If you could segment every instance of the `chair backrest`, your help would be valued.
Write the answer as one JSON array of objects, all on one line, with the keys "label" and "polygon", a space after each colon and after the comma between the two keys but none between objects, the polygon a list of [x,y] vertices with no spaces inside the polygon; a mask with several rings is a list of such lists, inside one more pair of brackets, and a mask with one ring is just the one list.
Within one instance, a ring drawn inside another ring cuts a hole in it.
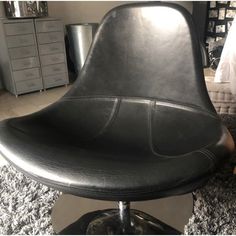
[{"label": "chair backrest", "polygon": [[84,66],[79,77],[72,88],[64,97],[83,96],[108,96],[146,98],[150,98],[162,101],[172,101],[178,104],[182,104],[199,107],[204,110],[215,112],[208,95],[204,80],[203,69],[199,44],[190,13],[182,7],[175,4],[167,3],[154,2],[150,3],[139,3],[126,5],[118,7],[110,11],[104,18],[99,27],[93,43],[89,52]]}]

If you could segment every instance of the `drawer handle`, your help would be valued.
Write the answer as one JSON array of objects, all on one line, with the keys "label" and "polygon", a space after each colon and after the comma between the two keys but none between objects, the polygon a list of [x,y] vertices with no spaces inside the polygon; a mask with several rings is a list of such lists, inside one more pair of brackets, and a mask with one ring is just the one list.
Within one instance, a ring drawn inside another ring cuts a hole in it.
[{"label": "drawer handle", "polygon": [[26,29],[26,27],[24,26],[20,26],[18,29],[21,31],[25,31]]},{"label": "drawer handle", "polygon": [[47,28],[54,28],[54,25],[50,24],[48,24]]},{"label": "drawer handle", "polygon": [[29,82],[28,87],[32,87],[35,86],[35,83],[30,83]]},{"label": "drawer handle", "polygon": [[57,36],[50,36],[50,39],[53,40],[57,40]]},{"label": "drawer handle", "polygon": [[57,57],[52,57],[53,62],[54,61],[58,61],[60,59]]},{"label": "drawer handle", "polygon": [[26,54],[30,54],[30,50],[25,50],[21,53],[24,54],[25,53]]},{"label": "drawer handle", "polygon": [[23,62],[25,63],[21,63],[25,66],[27,66],[31,64],[28,62]]},{"label": "drawer handle", "polygon": [[25,76],[28,77],[35,75],[31,72],[28,73],[26,73]]},{"label": "drawer handle", "polygon": [[53,68],[53,71],[56,72],[60,71],[62,69],[58,68]]},{"label": "drawer handle", "polygon": [[61,78],[56,78],[55,81],[61,81],[63,79]]},{"label": "drawer handle", "polygon": [[51,47],[51,51],[55,51],[60,49],[57,47]]},{"label": "drawer handle", "polygon": [[20,39],[20,41],[19,39],[20,43],[28,43],[30,41],[27,39]]}]

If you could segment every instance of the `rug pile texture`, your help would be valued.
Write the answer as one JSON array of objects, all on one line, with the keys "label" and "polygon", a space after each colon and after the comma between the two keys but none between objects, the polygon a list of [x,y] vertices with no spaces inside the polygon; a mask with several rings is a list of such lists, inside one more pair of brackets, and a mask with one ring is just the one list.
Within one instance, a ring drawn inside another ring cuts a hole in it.
[{"label": "rug pile texture", "polygon": [[[61,193],[53,189],[47,187],[27,177],[13,168],[12,166],[9,165],[0,167],[0,234],[25,234],[29,234],[33,235],[38,234],[55,234],[52,227],[51,220],[51,213],[53,205]],[[184,230],[184,234],[193,234],[197,235],[204,234],[236,234],[236,175],[232,175],[232,167],[227,166],[214,175],[204,187],[198,190],[193,193],[194,199],[194,205],[193,214]]]},{"label": "rug pile texture", "polygon": [[230,235],[232,234],[236,234],[236,175],[233,175],[232,168],[228,165],[219,172],[212,177],[207,184],[202,188],[198,190],[194,191],[193,195],[194,199],[194,205],[193,214],[188,223],[185,227],[184,233],[194,235],[211,234],[226,234]]},{"label": "rug pile texture", "polygon": [[59,198],[60,192],[43,185],[27,177],[23,174],[19,172],[9,165],[5,166],[0,167],[0,235],[3,234],[9,235],[10,234],[28,234],[34,235],[37,234],[55,234],[52,227],[51,220],[51,214],[52,208],[55,202]]}]

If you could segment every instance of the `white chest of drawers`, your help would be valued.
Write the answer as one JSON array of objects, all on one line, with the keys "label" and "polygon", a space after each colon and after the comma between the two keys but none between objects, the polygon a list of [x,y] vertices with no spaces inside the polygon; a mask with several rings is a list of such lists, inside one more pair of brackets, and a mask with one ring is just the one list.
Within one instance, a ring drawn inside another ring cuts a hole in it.
[{"label": "white chest of drawers", "polygon": [[35,27],[38,45],[39,54],[41,65],[42,73],[44,88],[48,88],[65,84],[68,84],[68,75],[66,59],[64,37],[64,28],[61,20],[56,19],[52,18],[39,18],[35,20]]},{"label": "white chest of drawers", "polygon": [[64,42],[64,28],[60,19],[48,18],[40,18],[38,19],[30,19],[10,20],[2,19],[0,23],[0,73],[3,79],[4,87],[12,93],[16,95],[49,88],[52,87],[69,84]]}]

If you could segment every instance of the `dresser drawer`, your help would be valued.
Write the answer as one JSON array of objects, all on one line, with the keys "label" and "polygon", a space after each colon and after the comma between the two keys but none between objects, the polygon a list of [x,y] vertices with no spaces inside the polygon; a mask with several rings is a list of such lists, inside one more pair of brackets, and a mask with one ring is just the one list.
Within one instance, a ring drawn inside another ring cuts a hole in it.
[{"label": "dresser drawer", "polygon": [[37,55],[37,50],[35,46],[27,46],[29,47],[13,48],[9,49],[10,58],[13,59],[24,58],[29,57],[33,57]]},{"label": "dresser drawer", "polygon": [[24,81],[16,82],[16,89],[18,94],[20,93],[29,92],[37,90],[41,90],[43,88],[42,83],[41,77],[40,79]]},{"label": "dresser drawer", "polygon": [[60,85],[66,84],[68,83],[68,79],[66,74],[56,74],[58,75],[53,75],[44,77],[44,86],[47,88]]},{"label": "dresser drawer", "polygon": [[45,66],[46,65],[50,65],[54,64],[63,63],[65,62],[65,55],[62,53],[60,53],[58,54],[45,55],[41,56],[40,55],[41,65]]},{"label": "dresser drawer", "polygon": [[51,21],[40,21],[36,22],[36,32],[42,32],[63,31],[63,26],[61,21],[55,21],[49,20]]},{"label": "dresser drawer", "polygon": [[33,45],[35,44],[34,35],[32,34],[28,34],[30,35],[26,35],[10,36],[6,37],[6,41],[7,41],[8,48],[17,47]]},{"label": "dresser drawer", "polygon": [[62,43],[57,43],[45,44],[39,45],[39,54],[42,55],[57,53],[64,52],[64,43],[60,42]]},{"label": "dresser drawer", "polygon": [[61,32],[54,32],[50,33],[41,33],[37,34],[38,43],[41,44],[56,42],[63,42],[64,40],[64,34]]},{"label": "dresser drawer", "polygon": [[12,60],[11,62],[13,71],[14,70],[18,70],[30,68],[37,67],[39,67],[39,59],[36,57],[30,57],[28,58]]},{"label": "dresser drawer", "polygon": [[42,67],[42,72],[43,76],[53,75],[61,73],[65,73],[66,71],[66,66],[63,62],[63,64],[58,64],[47,66]]},{"label": "dresser drawer", "polygon": [[19,82],[18,81],[30,80],[40,78],[40,72],[39,68],[31,68],[33,69],[28,69],[19,71],[15,71],[13,72],[13,76],[15,80],[15,81]]},{"label": "dresser drawer", "polygon": [[18,35],[29,34],[34,33],[34,27],[33,22],[26,22],[24,23],[10,23],[4,24],[4,28],[5,28],[6,35]]}]

